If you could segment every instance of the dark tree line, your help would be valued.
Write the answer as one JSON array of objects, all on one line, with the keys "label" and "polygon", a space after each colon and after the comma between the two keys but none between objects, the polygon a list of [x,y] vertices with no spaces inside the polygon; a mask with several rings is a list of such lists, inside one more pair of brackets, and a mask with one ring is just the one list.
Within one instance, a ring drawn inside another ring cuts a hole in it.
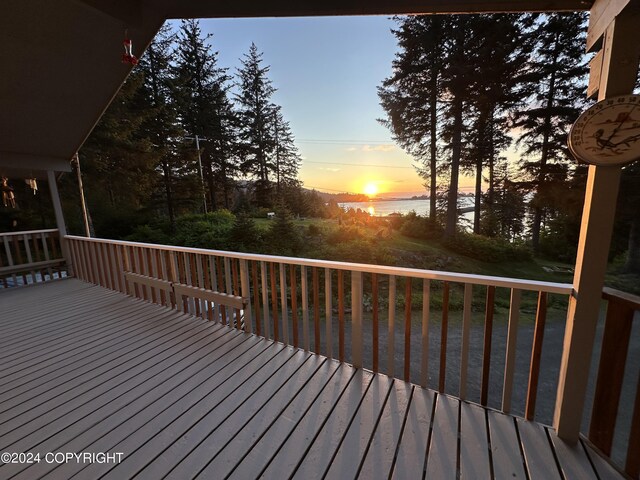
[{"label": "dark tree line", "polygon": [[[540,250],[541,237],[549,233],[555,218],[564,215],[565,203],[558,198],[561,191],[568,193],[565,183],[582,178],[567,150],[566,139],[568,128],[585,106],[586,59],[583,53],[585,22],[583,14],[559,14],[555,15],[479,15],[398,17],[394,32],[400,48],[393,63],[393,74],[379,86],[379,96],[387,117],[381,121],[390,129],[398,143],[416,159],[418,171],[426,181],[431,200],[430,221],[442,224],[445,236],[454,236],[459,228],[459,175],[463,172],[475,176],[473,233],[512,239],[528,234],[535,252]],[[521,157],[516,167],[508,165],[505,154],[514,142]],[[436,198],[442,192],[446,193],[445,212],[439,219]]]},{"label": "dark tree line", "polygon": [[[276,90],[268,77],[269,67],[264,65],[262,55],[253,43],[241,62],[241,66],[234,75],[218,63],[218,53],[211,47],[211,35],[203,35],[197,20],[184,20],[176,32],[166,25],[160,31],[80,152],[81,159],[95,209],[118,211],[124,208],[138,211],[148,209],[166,215],[173,226],[178,215],[205,209],[232,208],[239,200],[252,207],[272,207],[286,191],[300,187],[297,177],[300,158],[291,129],[279,105],[275,104],[272,97]],[[109,217],[109,211],[96,212]]]}]

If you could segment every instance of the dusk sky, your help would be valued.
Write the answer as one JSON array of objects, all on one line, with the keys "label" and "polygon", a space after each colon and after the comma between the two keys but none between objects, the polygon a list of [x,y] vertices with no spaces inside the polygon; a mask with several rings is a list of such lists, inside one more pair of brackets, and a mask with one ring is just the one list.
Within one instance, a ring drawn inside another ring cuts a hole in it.
[{"label": "dusk sky", "polygon": [[[421,180],[412,166],[412,159],[393,143],[389,131],[376,120],[384,116],[376,91],[382,80],[391,74],[391,64],[396,48],[395,38],[390,30],[395,24],[390,18],[382,16],[357,17],[234,19],[201,20],[202,33],[213,33],[211,42],[215,51],[219,51],[219,66],[228,67],[233,75],[253,41],[263,54],[264,65],[270,65],[269,77],[278,90],[273,97],[274,102],[282,106],[285,119],[289,121],[303,160],[299,175],[305,187],[326,191],[373,193],[374,188],[381,194],[407,196],[425,193]],[[470,185],[467,178],[461,186]]]}]

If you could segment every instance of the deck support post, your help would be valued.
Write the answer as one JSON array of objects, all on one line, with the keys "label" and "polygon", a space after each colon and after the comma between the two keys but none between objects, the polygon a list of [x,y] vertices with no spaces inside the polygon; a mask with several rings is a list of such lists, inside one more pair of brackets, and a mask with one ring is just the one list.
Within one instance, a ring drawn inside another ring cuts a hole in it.
[{"label": "deck support post", "polygon": [[[572,296],[570,297],[554,419],[554,426],[559,437],[570,442],[576,442],[579,436],[596,328],[600,312],[601,299],[612,233],[621,173],[621,167],[598,167],[591,165],[589,169],[576,262]],[[603,36],[603,60],[598,82],[598,100],[632,92],[638,70],[638,44],[636,36],[638,13],[628,7],[610,20]],[[591,13],[593,18],[597,5],[604,2],[596,2]],[[590,32],[594,30],[592,21]]]},{"label": "deck support post", "polygon": [[65,222],[63,214],[62,207],[56,181],[55,172],[51,170],[47,170],[47,178],[57,226],[59,233],[61,250],[64,258],[65,258],[67,266],[67,271],[69,276],[73,276],[73,271],[72,258],[69,251],[68,246],[64,238],[67,234]]}]

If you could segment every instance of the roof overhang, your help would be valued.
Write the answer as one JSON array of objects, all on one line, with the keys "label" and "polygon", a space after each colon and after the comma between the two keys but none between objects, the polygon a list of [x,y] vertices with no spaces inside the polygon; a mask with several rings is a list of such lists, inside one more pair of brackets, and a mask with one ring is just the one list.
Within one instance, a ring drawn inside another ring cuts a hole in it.
[{"label": "roof overhang", "polygon": [[69,161],[81,146],[125,80],[131,69],[130,65],[121,63],[122,44],[126,30],[133,43],[135,53],[139,57],[167,18],[192,18],[355,15],[426,13],[517,12],[526,11],[568,11],[589,9],[593,2],[589,0],[524,1],[436,0],[341,0],[307,1],[279,0],[272,1],[218,0],[3,0],[0,4],[0,65],[0,173],[10,174],[17,169],[49,169],[59,171],[69,170]]}]

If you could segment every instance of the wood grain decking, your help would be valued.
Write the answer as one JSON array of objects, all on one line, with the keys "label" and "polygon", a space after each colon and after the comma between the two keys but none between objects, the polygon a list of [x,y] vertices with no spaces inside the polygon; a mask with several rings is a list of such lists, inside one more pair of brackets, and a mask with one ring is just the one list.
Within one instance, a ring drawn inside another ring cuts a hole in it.
[{"label": "wood grain decking", "polygon": [[[40,463],[0,463],[0,479],[74,478],[207,479],[362,478],[503,479],[605,479],[624,478],[583,442],[569,447],[546,427],[509,416],[345,364],[134,299],[72,279],[0,293],[0,452],[40,452]],[[122,453],[122,462],[60,462],[61,456],[44,458],[47,453]]]}]

